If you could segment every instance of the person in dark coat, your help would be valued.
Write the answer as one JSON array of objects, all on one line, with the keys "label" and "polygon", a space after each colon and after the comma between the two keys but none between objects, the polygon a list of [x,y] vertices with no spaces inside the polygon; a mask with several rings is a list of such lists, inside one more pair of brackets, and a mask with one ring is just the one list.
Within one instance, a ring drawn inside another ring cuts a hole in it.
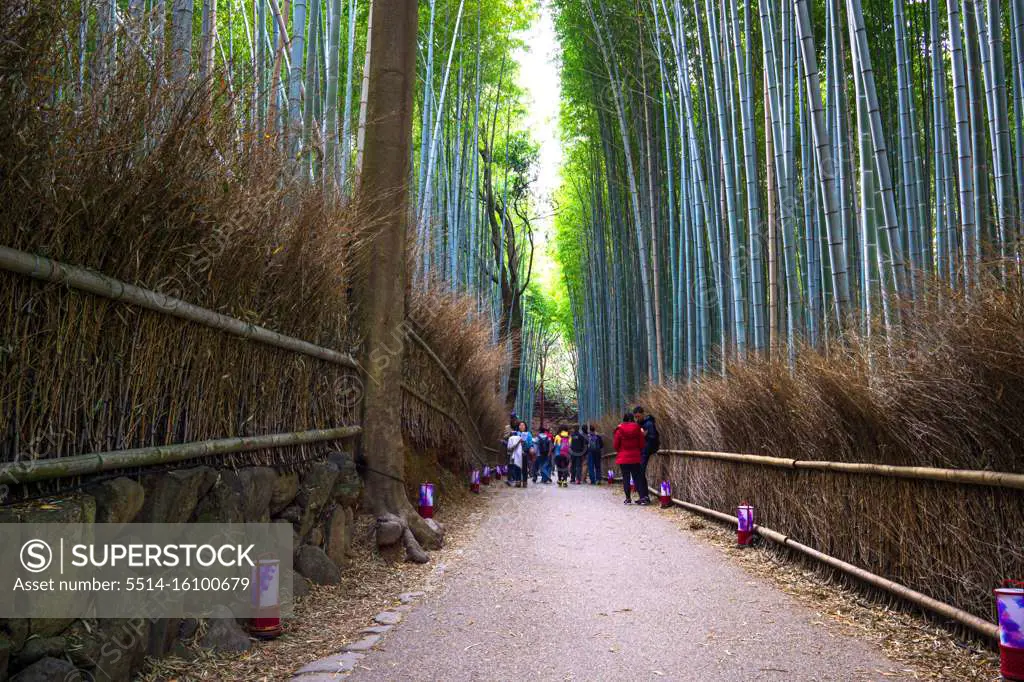
[{"label": "person in dark coat", "polygon": [[583,458],[587,448],[587,438],[585,426],[576,425],[570,439],[571,471],[571,482],[578,485],[582,484],[583,470]]},{"label": "person in dark coat", "polygon": [[536,440],[536,445],[538,452],[532,471],[533,483],[537,482],[538,475],[540,475],[543,483],[547,484],[551,483],[551,466],[550,455],[552,447],[552,437],[549,430],[545,429],[541,429]]},{"label": "person in dark coat", "polygon": [[601,460],[604,446],[602,437],[597,431],[596,425],[591,424],[589,429],[587,454],[588,458],[588,474],[591,485],[598,485],[600,478]]},{"label": "person in dark coat", "polygon": [[634,421],[639,424],[644,433],[645,441],[642,457],[642,465],[645,477],[650,457],[657,453],[660,447],[660,438],[653,415],[646,415],[643,406],[637,406],[634,410]]},{"label": "person in dark coat", "polygon": [[621,424],[616,428],[613,438],[613,444],[616,451],[616,463],[620,468],[625,496],[624,504],[632,504],[632,498],[630,484],[631,477],[636,486],[639,496],[637,504],[644,505],[650,505],[649,493],[646,477],[642,466],[643,452],[645,445],[645,438],[644,433],[640,426],[636,423],[632,414],[626,413]]}]

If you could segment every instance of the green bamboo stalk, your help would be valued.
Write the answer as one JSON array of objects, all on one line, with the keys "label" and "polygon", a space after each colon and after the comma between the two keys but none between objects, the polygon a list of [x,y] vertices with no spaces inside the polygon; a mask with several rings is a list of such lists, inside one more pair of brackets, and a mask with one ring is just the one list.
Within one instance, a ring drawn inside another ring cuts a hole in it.
[{"label": "green bamboo stalk", "polygon": [[[914,105],[911,78],[911,66],[906,46],[906,21],[904,11],[904,0],[893,0],[893,18],[894,24],[897,68],[900,154],[902,169],[900,177],[903,209],[903,220],[906,227],[908,258],[910,265],[917,271],[925,266],[920,260],[921,250],[919,246],[924,226],[919,224],[918,171],[919,160],[916,155],[914,115]],[[912,295],[916,279],[911,277],[910,282]]]},{"label": "green bamboo stalk", "polygon": [[735,180],[736,170],[729,140],[732,134],[723,93],[731,86],[725,82],[720,50],[720,39],[718,33],[718,18],[712,0],[705,0],[705,14],[708,25],[716,110],[720,160],[723,173],[732,284],[732,300],[733,344],[737,355],[741,360],[746,354],[745,293],[746,289],[742,280],[741,245],[737,222],[737,205]]},{"label": "green bamboo stalk", "polygon": [[327,20],[327,47],[325,77],[326,81],[325,90],[324,122],[325,132],[324,187],[333,195],[340,187],[340,162],[338,150],[339,136],[339,119],[338,114],[340,71],[339,66],[341,19],[341,0],[329,0],[329,10]]},{"label": "green bamboo stalk", "polygon": [[341,145],[339,179],[345,188],[344,195],[348,197],[348,192],[351,187],[348,176],[348,166],[351,155],[351,126],[353,89],[354,55],[356,32],[356,13],[357,7],[356,0],[350,0],[348,12],[349,23],[346,56],[346,70],[344,94],[344,105],[342,117]]},{"label": "green bamboo stalk", "polygon": [[636,175],[621,82],[618,73],[618,68],[603,35],[602,28],[594,11],[591,0],[585,0],[596,35],[611,87],[616,114],[618,119],[629,184],[630,203],[636,234],[640,265],[641,299],[643,305],[647,336],[648,380],[654,384],[654,374],[657,362],[654,340],[655,336],[653,303],[651,299],[648,277],[648,258],[644,237]]},{"label": "green bamboo stalk", "polygon": [[979,276],[979,268],[974,177],[972,168],[974,164],[971,140],[966,81],[967,75],[963,51],[959,12],[955,0],[947,0],[947,10],[951,56],[954,110],[958,166],[957,179],[959,188],[961,237],[963,246],[964,282],[965,291],[969,292]]},{"label": "green bamboo stalk", "polygon": [[816,165],[821,184],[820,190],[824,201],[825,213],[825,223],[830,249],[830,261],[835,302],[836,321],[842,328],[850,305],[849,283],[846,259],[846,247],[839,218],[834,182],[834,175],[832,145],[825,119],[820,96],[820,86],[813,32],[806,0],[796,0],[796,14],[810,114]]},{"label": "green bamboo stalk", "polygon": [[1002,44],[1001,6],[998,0],[986,0],[987,16],[987,27],[982,11],[982,4],[976,0],[974,4],[979,26],[985,29],[982,34],[982,63],[988,109],[988,121],[990,130],[998,223],[999,270],[1004,284],[1007,276],[1008,241],[1015,231],[1013,225],[1016,215],[1016,199],[1014,195],[1013,174],[1006,90],[1006,78]]},{"label": "green bamboo stalk", "polygon": [[904,251],[896,208],[885,136],[883,131],[866,32],[860,0],[847,0],[847,12],[849,19],[855,71],[863,86],[870,126],[875,165],[881,195],[883,212],[883,229],[886,235],[888,250],[887,258],[895,294],[899,296],[908,291],[905,265],[902,255]]}]

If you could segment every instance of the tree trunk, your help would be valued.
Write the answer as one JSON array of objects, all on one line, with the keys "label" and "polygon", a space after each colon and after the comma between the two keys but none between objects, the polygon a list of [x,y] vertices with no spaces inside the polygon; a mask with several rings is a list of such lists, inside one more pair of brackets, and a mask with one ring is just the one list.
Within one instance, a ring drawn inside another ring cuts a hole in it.
[{"label": "tree trunk", "polygon": [[404,487],[404,454],[401,418],[401,388],[406,286],[406,251],[410,193],[409,188],[417,26],[417,5],[399,0],[376,0],[373,9],[374,34],[368,90],[364,161],[361,188],[362,215],[373,216],[377,226],[374,238],[370,241],[366,289],[369,294],[363,304],[366,335],[364,353],[365,382],[362,448],[366,461],[366,503],[376,515],[394,514],[406,522],[419,542],[429,547],[439,547],[441,538],[420,518],[408,499]]}]

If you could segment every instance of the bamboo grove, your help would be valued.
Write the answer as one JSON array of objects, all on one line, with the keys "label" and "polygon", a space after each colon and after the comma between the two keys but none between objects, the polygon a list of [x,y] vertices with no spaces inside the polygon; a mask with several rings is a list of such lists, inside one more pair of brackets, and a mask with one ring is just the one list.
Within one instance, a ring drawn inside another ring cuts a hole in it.
[{"label": "bamboo grove", "polygon": [[[80,0],[76,30],[66,36],[68,68],[77,72],[77,92],[112,81],[125,61],[142,58],[148,66],[154,85],[206,90],[210,99],[227,102],[225,114],[234,122],[238,147],[262,146],[287,158],[287,170],[345,203],[356,193],[362,168],[371,46],[375,34],[370,18],[373,0]],[[536,8],[527,0],[425,0],[419,3],[418,80],[413,157],[416,287],[471,294],[479,302],[476,314],[491,318],[495,339],[506,339],[510,357],[504,381],[510,402],[516,402],[519,381],[531,381],[531,370],[518,360],[525,344],[519,338],[530,317],[525,304],[532,262],[530,187],[537,151],[525,131],[515,52],[523,47],[520,35],[531,23]]]},{"label": "bamboo grove", "polygon": [[568,145],[558,233],[560,258],[569,290],[579,358],[580,408],[585,416],[599,416],[647,383],[695,379],[707,372],[724,372],[727,363],[773,352],[792,361],[800,346],[823,348],[843,337],[899,334],[901,315],[932,288],[949,287],[968,296],[983,283],[1021,277],[1019,244],[1024,211],[1024,0],[735,0],[556,0],[558,30],[563,47],[563,134]]}]

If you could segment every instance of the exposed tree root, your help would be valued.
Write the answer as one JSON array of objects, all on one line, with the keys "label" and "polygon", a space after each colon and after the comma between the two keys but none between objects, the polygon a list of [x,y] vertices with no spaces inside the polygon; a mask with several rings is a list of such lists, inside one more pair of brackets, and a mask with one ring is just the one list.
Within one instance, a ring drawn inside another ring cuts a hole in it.
[{"label": "exposed tree root", "polygon": [[427,550],[439,550],[443,546],[444,530],[442,526],[432,520],[423,519],[416,511],[412,510],[411,515],[407,515],[406,520],[410,529],[418,542]]},{"label": "exposed tree root", "polygon": [[411,530],[407,527],[403,532],[403,541],[406,551],[406,557],[408,561],[421,564],[429,562],[429,556],[422,548],[420,544],[415,538]]},{"label": "exposed tree root", "polygon": [[429,559],[426,549],[436,550],[442,548],[444,529],[435,522],[421,518],[409,505],[408,509],[401,515],[386,513],[378,516],[375,532],[377,544],[382,548],[391,547],[401,541],[406,549],[406,560],[417,563],[427,563]]}]

